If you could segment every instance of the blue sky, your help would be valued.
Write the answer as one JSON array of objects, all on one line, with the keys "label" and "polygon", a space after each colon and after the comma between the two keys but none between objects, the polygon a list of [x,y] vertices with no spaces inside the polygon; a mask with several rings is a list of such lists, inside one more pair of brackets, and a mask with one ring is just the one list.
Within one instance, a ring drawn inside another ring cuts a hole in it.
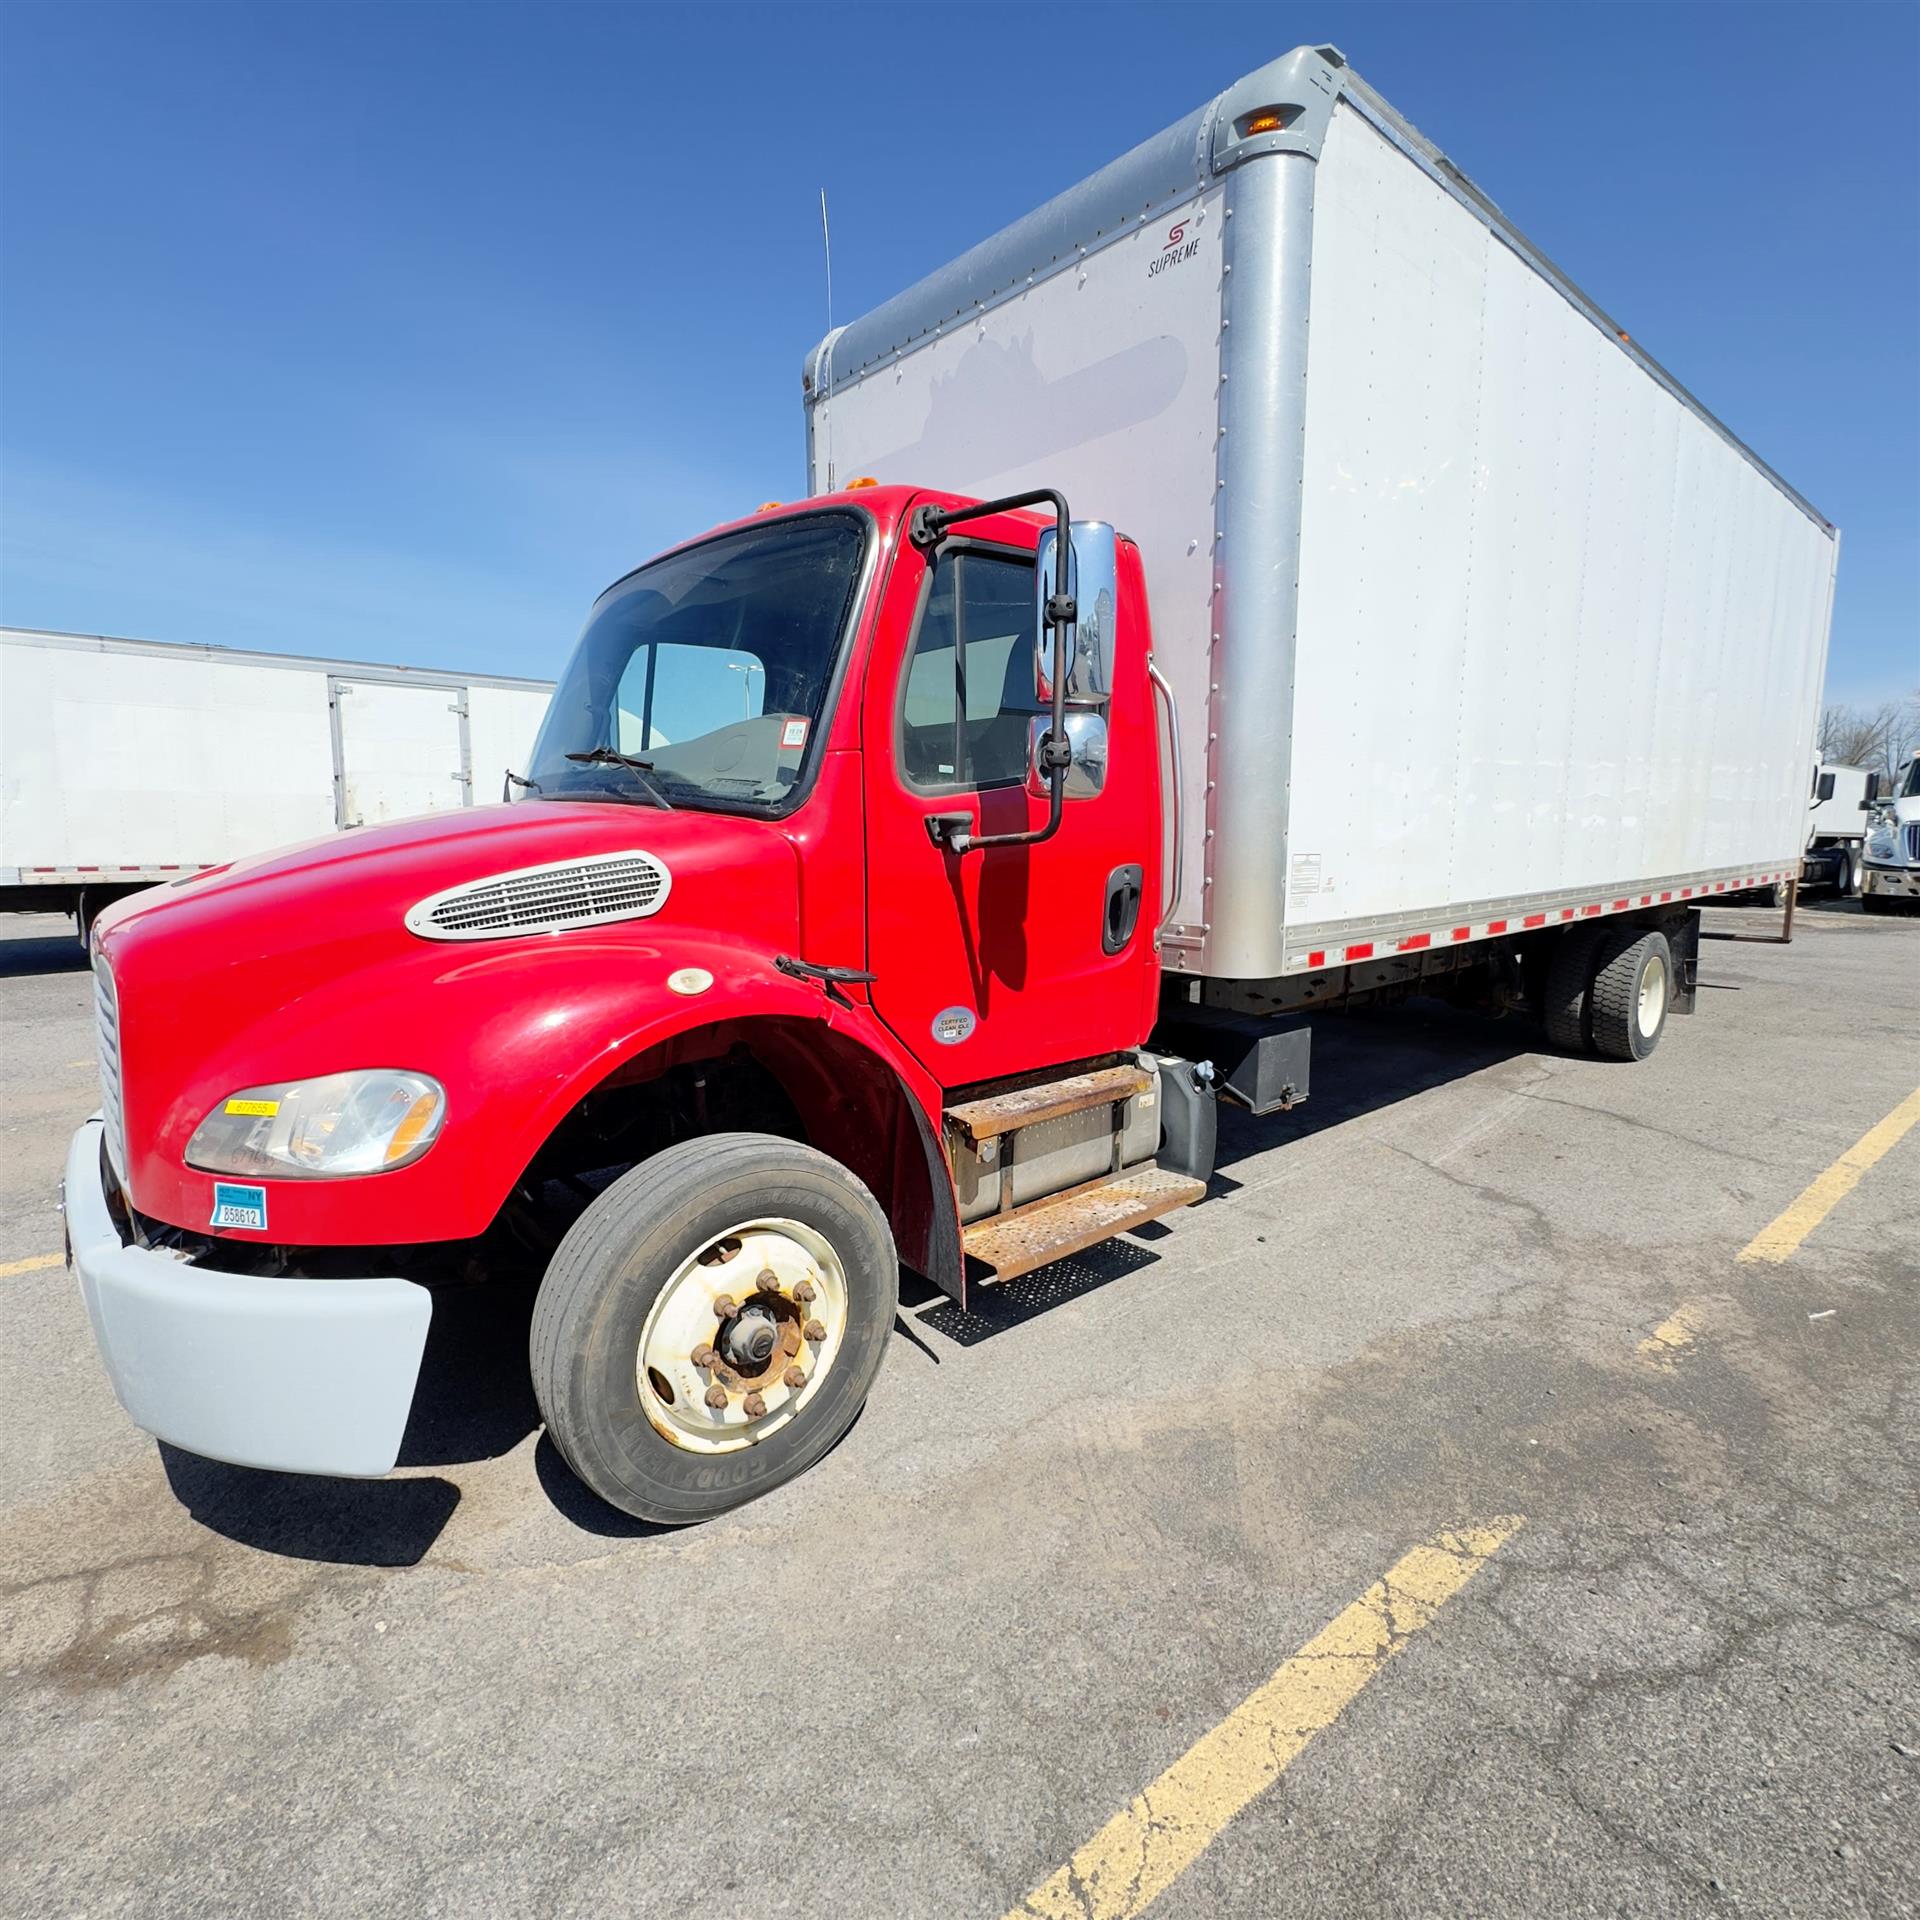
[{"label": "blue sky", "polygon": [[832,197],[837,317],[849,319],[1292,44],[1332,40],[1653,353],[1845,530],[1829,696],[1890,698],[1920,681],[1920,7],[1909,4],[1553,3],[902,7],[553,4],[108,4],[7,0],[0,15],[0,619],[7,623],[552,675],[598,589],[659,546],[802,485],[799,363],[824,326],[816,191]]}]

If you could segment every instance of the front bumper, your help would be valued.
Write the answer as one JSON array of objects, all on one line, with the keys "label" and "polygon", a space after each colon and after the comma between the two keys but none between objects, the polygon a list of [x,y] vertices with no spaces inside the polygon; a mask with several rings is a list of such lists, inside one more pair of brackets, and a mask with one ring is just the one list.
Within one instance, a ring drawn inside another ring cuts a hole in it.
[{"label": "front bumper", "polygon": [[394,1466],[411,1404],[432,1309],[431,1296],[423,1286],[398,1278],[263,1278],[212,1271],[124,1241],[108,1206],[102,1179],[102,1121],[84,1123],[71,1143],[64,1180],[69,1253],[116,1397],[136,1424],[155,1437],[209,1458],[246,1466],[338,1476],[377,1476]]},{"label": "front bumper", "polygon": [[1876,864],[1870,861],[1862,864],[1862,892],[1911,899],[1920,899],[1920,868]]}]

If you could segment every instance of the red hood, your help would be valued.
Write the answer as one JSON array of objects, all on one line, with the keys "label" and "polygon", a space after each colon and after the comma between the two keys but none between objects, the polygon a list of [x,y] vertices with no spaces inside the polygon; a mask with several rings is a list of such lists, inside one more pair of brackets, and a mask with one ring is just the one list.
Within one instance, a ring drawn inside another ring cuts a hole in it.
[{"label": "red hood", "polygon": [[[606,803],[533,801],[410,820],[288,849],[137,896],[101,915],[94,936],[116,980],[129,1184],[136,1206],[187,1227],[206,1225],[196,1185],[211,1184],[181,1165],[187,1136],[216,1101],[241,1088],[361,1067],[397,1067],[431,1073],[449,1090],[448,1134],[418,1168],[444,1160],[455,1128],[494,1104],[528,1100],[554,1076],[579,1070],[567,1041],[651,1000],[670,1001],[663,979],[673,966],[702,965],[721,977],[767,971],[773,953],[798,950],[799,857],[778,825],[730,816]],[[404,927],[406,911],[429,894],[515,868],[640,848],[666,865],[672,882],[663,908],[649,917],[552,933],[452,942],[419,938]],[[278,1209],[290,1228],[326,1183],[290,1183],[308,1189]],[[393,1204],[413,1168],[371,1182]]]}]

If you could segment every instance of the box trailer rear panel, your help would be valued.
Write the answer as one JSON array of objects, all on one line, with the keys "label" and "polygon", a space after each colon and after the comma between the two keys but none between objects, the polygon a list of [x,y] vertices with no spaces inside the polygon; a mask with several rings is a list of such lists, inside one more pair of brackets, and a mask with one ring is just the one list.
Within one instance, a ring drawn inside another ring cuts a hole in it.
[{"label": "box trailer rear panel", "polygon": [[500,798],[504,770],[525,759],[551,691],[542,683],[169,643],[0,629],[0,907],[72,911],[84,890],[99,906],[110,894],[352,827]]},{"label": "box trailer rear panel", "polygon": [[1162,948],[1169,970],[1263,979],[1425,941],[1457,941],[1664,896],[1691,899],[1797,869],[1837,547],[1835,530],[1627,337],[1331,50],[1299,49],[817,347],[805,370],[812,486],[863,473],[992,495],[1046,483],[1139,541],[1146,559],[1159,663],[1178,695],[1182,888]]}]

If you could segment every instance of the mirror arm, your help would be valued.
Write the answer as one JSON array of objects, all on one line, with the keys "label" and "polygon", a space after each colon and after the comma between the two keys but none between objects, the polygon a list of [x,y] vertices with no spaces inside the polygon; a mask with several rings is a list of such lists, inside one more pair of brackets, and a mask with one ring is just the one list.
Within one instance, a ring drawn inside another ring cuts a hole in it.
[{"label": "mirror arm", "polygon": [[947,839],[947,847],[957,854],[979,849],[1039,845],[1055,836],[1064,818],[1065,780],[1073,759],[1065,728],[1067,629],[1077,620],[1077,608],[1070,590],[1070,513],[1065,496],[1056,489],[1042,488],[954,509],[936,509],[926,505],[915,507],[908,521],[908,539],[918,550],[931,551],[943,540],[949,528],[962,522],[1045,503],[1053,507],[1056,519],[1054,590],[1047,601],[1046,618],[1053,631],[1053,665],[1050,733],[1043,747],[1043,765],[1049,776],[1049,814],[1041,828],[983,837],[961,834]]}]

